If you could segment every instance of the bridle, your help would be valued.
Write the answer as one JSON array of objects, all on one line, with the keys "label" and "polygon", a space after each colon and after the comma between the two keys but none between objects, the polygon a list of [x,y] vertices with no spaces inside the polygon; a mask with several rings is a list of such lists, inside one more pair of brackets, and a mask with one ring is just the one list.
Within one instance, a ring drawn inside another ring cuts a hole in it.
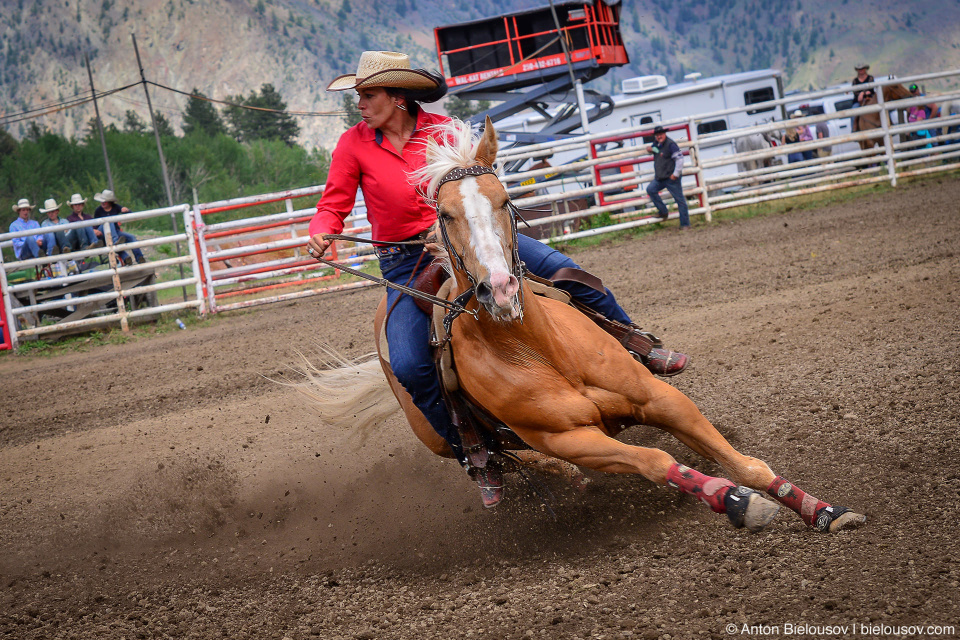
[{"label": "bridle", "polygon": [[[439,199],[434,204],[443,241],[448,251],[454,258],[456,268],[463,272],[471,285],[469,290],[457,298],[457,302],[466,295],[475,291],[478,283],[476,277],[467,269],[462,256],[455,248],[450,240],[444,219],[440,212]],[[435,188],[435,194],[439,195],[440,189],[445,183],[459,181],[470,176],[475,177],[486,174],[492,175],[499,179],[494,170],[487,166],[478,164],[467,167],[460,167],[452,169],[439,180]],[[523,280],[524,266],[519,257],[518,227],[517,221],[520,216],[519,212],[513,202],[508,200],[506,205],[511,214],[512,256],[513,264],[512,275],[522,284]],[[523,287],[521,286],[518,292],[519,322],[523,322]],[[449,331],[453,321],[459,313],[452,310],[444,319],[445,328]],[[464,305],[472,296],[467,296]]]},{"label": "bridle", "polygon": [[[467,310],[466,306],[475,293],[477,280],[466,267],[462,257],[452,245],[444,222],[439,211],[439,202],[435,206],[443,241],[448,250],[455,258],[456,266],[466,275],[472,286],[452,301],[450,301],[406,286],[393,283],[383,278],[379,278],[311,253],[314,259],[322,263],[347,273],[376,283],[449,310],[443,321],[449,339],[453,321],[461,314],[465,313],[477,319],[477,310]],[[517,219],[526,223],[518,208],[508,199],[507,206],[511,213],[511,230],[513,242],[513,275],[522,283],[525,268],[519,257]],[[465,168],[455,168],[443,176],[439,181],[436,188],[437,194],[442,185],[448,182],[458,181],[466,177],[487,174],[496,175],[494,170],[483,165],[475,165]],[[323,234],[325,240],[342,240],[371,243],[371,239],[339,234]],[[377,241],[377,244],[389,246],[424,245],[426,240],[418,239],[414,240],[391,242]],[[518,295],[519,319],[522,324],[523,318],[523,287],[521,286]]]}]

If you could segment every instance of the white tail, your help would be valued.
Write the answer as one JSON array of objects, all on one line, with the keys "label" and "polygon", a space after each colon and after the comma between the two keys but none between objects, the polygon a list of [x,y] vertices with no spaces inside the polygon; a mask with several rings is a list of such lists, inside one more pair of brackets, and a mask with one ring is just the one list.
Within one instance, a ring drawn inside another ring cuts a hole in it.
[{"label": "white tail", "polygon": [[324,424],[357,432],[363,440],[400,408],[390,388],[376,354],[371,354],[355,359],[349,359],[328,346],[319,346],[317,364],[301,353],[301,366],[295,369],[305,379],[300,382],[286,382],[311,400]]}]

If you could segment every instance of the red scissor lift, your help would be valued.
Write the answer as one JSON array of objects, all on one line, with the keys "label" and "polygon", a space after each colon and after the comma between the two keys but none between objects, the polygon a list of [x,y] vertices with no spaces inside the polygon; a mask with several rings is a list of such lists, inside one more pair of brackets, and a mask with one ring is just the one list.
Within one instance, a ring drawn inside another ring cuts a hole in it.
[{"label": "red scissor lift", "polygon": [[[494,122],[530,107],[546,115],[546,107],[554,96],[564,98],[573,85],[571,74],[584,83],[604,75],[610,68],[630,62],[619,29],[620,0],[578,1],[554,3],[557,21],[550,6],[435,28],[435,37],[440,67],[453,94],[468,100],[489,100],[502,103],[471,120],[480,120],[489,115]],[[547,116],[552,120],[530,141],[551,139],[568,132],[580,125],[579,115],[562,109],[558,113]],[[597,107],[591,111],[591,119],[604,116],[613,105],[608,96],[587,89],[584,96]],[[569,59],[569,64],[560,37],[565,41]]]}]

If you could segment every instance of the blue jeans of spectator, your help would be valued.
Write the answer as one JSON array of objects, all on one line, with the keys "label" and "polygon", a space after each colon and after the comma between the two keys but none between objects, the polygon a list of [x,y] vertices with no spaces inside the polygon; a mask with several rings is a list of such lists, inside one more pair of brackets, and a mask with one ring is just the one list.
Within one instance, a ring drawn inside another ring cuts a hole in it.
[{"label": "blue jeans of spectator", "polygon": [[[463,461],[463,453],[459,435],[452,423],[442,398],[439,379],[435,367],[429,343],[431,319],[416,304],[414,299],[393,289],[387,289],[387,308],[389,312],[386,329],[390,363],[394,374],[438,434],[448,442],[459,460]],[[565,255],[534,239],[519,235],[519,257],[535,275],[547,278],[563,267],[577,268],[576,263]],[[628,324],[631,320],[608,289],[604,294],[579,283],[559,282],[559,286],[588,306],[609,318]],[[383,277],[396,284],[411,286],[415,277],[411,278],[420,256],[419,247],[405,248],[379,258]],[[430,257],[425,255],[417,268],[417,275],[429,264]]]},{"label": "blue jeans of spectator", "polygon": [[[17,260],[26,260],[36,258],[40,256],[40,247],[36,240],[42,236],[34,235],[23,238],[24,241],[20,248],[20,252],[16,254]],[[46,240],[43,241],[46,245]]]},{"label": "blue jeans of spectator", "polygon": [[646,191],[661,216],[666,216],[668,211],[658,192],[666,188],[678,205],[679,219],[681,228],[690,226],[688,210],[686,199],[682,192],[682,178],[675,179],[661,180],[655,178],[647,186]]},{"label": "blue jeans of spectator", "polygon": [[68,245],[73,250],[81,250],[92,244],[97,243],[97,238],[93,227],[89,226],[70,230],[66,234],[66,240]]},{"label": "blue jeans of spectator", "polygon": [[806,151],[790,153],[788,155],[788,163],[793,163],[800,162],[806,160],[811,160],[815,158],[815,152],[811,150]]},{"label": "blue jeans of spectator", "polygon": [[[50,256],[52,247],[57,247],[61,248],[66,246],[65,234],[61,231],[57,232],[47,232],[42,234],[43,240],[43,250]],[[60,243],[62,239],[63,244]]]},{"label": "blue jeans of spectator", "polygon": [[[110,223],[110,229],[112,237],[112,240],[115,244],[120,237],[124,238],[125,242],[136,242],[136,237],[129,233],[122,231],[117,223]],[[140,248],[134,248],[133,253],[137,261],[143,260],[143,254]],[[118,254],[121,260],[126,260],[128,254],[124,251],[119,251]],[[103,234],[103,225],[99,228]]]}]

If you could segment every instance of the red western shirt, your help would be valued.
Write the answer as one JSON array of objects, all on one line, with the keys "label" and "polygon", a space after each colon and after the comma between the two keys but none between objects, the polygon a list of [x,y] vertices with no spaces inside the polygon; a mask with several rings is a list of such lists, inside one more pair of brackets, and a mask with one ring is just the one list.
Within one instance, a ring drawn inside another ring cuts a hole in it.
[{"label": "red western shirt", "polygon": [[325,188],[309,227],[311,237],[317,234],[340,233],[344,227],[344,218],[349,215],[355,203],[358,186],[362,190],[374,240],[393,241],[405,240],[429,228],[436,220],[436,210],[422,198],[415,186],[409,183],[408,173],[425,165],[425,143],[428,137],[425,128],[450,121],[447,116],[429,113],[420,108],[417,115],[416,129],[402,151],[398,153],[379,130],[373,130],[364,122],[360,122],[342,135],[333,154]]}]

